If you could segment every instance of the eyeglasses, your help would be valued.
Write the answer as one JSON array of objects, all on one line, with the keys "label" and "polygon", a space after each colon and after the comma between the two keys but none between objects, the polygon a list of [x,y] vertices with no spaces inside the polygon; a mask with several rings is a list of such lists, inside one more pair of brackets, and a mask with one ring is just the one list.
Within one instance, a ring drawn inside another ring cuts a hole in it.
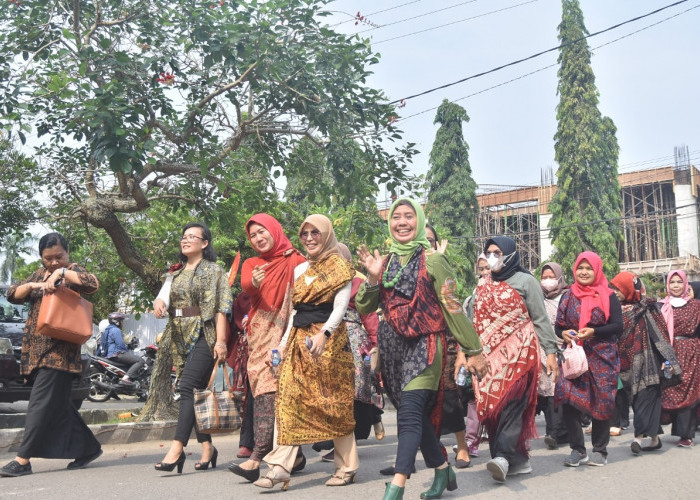
[{"label": "eyeglasses", "polygon": [[201,237],[197,236],[193,234],[186,234],[181,237],[180,241],[194,241],[197,239],[201,239],[199,240],[205,241],[205,239]]},{"label": "eyeglasses", "polygon": [[310,236],[314,239],[320,238],[321,234],[322,233],[318,230],[312,230],[310,231],[302,231],[300,234],[301,239],[306,239]]}]

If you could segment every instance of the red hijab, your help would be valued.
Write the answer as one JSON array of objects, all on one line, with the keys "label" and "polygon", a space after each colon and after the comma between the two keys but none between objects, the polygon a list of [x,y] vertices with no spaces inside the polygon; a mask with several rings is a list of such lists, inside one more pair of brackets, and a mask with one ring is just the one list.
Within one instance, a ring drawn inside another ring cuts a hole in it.
[{"label": "red hijab", "polygon": [[[579,254],[573,267],[575,281],[571,287],[571,291],[581,302],[581,307],[579,319],[579,328],[583,328],[587,326],[591,319],[593,309],[598,307],[604,312],[605,320],[609,320],[610,304],[609,296],[614,292],[608,287],[608,282],[606,277],[603,272],[603,265],[602,260],[599,255],[591,251],[586,251]],[[593,269],[594,275],[594,280],[592,284],[588,285],[581,285],[576,279],[576,270],[582,261],[587,261]]]},{"label": "red hijab", "polygon": [[[249,227],[253,224],[261,225],[270,233],[273,239],[273,245],[272,249],[258,256],[247,259],[243,264],[241,275],[241,283],[243,290],[251,296],[251,311],[249,315],[251,320],[258,309],[269,311],[278,310],[282,307],[287,289],[287,285],[293,283],[294,268],[306,259],[294,248],[290,241],[285,235],[281,225],[275,218],[267,214],[259,213],[250,218],[246,225],[246,232],[250,241]],[[265,265],[265,277],[259,290],[252,285],[252,272],[255,266]]]}]

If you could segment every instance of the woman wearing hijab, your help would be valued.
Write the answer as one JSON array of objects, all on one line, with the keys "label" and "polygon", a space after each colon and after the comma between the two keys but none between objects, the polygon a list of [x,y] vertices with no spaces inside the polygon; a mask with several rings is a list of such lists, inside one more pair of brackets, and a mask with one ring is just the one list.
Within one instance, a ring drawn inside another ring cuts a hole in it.
[{"label": "woman wearing hijab", "polygon": [[[607,464],[607,447],[610,437],[610,419],[613,413],[618,382],[619,364],[617,340],[623,329],[621,307],[618,299],[608,286],[608,282],[603,272],[603,262],[595,252],[587,251],[578,255],[573,268],[575,282],[561,298],[554,332],[568,344],[575,341],[583,345],[588,364],[589,370],[575,379],[566,379],[560,372],[555,389],[555,405],[563,405],[563,415],[568,434],[571,452],[564,462],[565,466],[576,467],[582,464],[601,466]],[[592,440],[593,452],[587,455],[580,419],[581,412],[590,415],[592,419]]]},{"label": "woman wearing hijab", "polygon": [[667,339],[674,348],[682,373],[681,384],[663,389],[662,404],[663,412],[670,413],[673,424],[672,434],[681,438],[676,445],[680,447],[692,447],[698,420],[697,410],[700,403],[700,341],[698,330],[700,323],[700,301],[690,298],[688,281],[685,272],[678,270],[670,271],[667,280],[667,297],[660,301],[662,305],[661,310],[667,325]]},{"label": "woman wearing hijab", "polygon": [[[445,332],[445,336],[447,348],[443,368],[443,377],[445,385],[442,414],[441,436],[454,434],[457,445],[455,464],[455,468],[461,469],[472,467],[466,442],[466,431],[465,418],[467,414],[467,401],[462,402],[462,395],[465,388],[457,386],[454,378],[455,367],[466,363],[464,355],[460,350],[456,340],[448,328]],[[426,235],[433,251],[443,253],[438,246],[438,237],[436,231],[430,224],[426,224]],[[471,383],[468,387],[471,391]]]},{"label": "woman wearing hijab", "polygon": [[436,469],[431,488],[421,494],[421,498],[440,498],[445,489],[451,491],[457,488],[455,473],[446,460],[446,455],[439,441],[443,393],[442,369],[446,350],[444,332],[448,327],[468,358],[465,366],[473,373],[484,374],[486,370],[479,340],[454,294],[456,286],[451,269],[443,254],[433,251],[426,237],[424,212],[419,204],[413,200],[404,198],[396,201],[390,209],[388,223],[392,242],[389,256],[382,258],[376,249],[372,255],[363,244],[358,253],[362,264],[368,272],[368,278],[357,294],[356,305],[359,313],[367,313],[381,307],[385,316],[378,333],[379,350],[382,356],[382,374],[387,393],[397,410],[398,440],[394,478],[386,485],[384,500],[403,498],[405,483],[413,468],[419,446],[427,467]]},{"label": "woman wearing hijab", "polygon": [[474,324],[484,346],[489,367],[487,375],[480,381],[474,381],[478,418],[487,429],[492,460],[486,466],[495,481],[504,482],[507,475],[527,474],[532,471],[529,459],[529,441],[536,435],[535,414],[537,399],[537,381],[540,368],[540,344],[546,353],[547,373],[555,376],[558,369],[556,355],[558,350],[555,336],[546,313],[540,284],[521,264],[515,241],[505,236],[498,236],[487,240],[484,250],[491,272],[477,288],[474,304]]},{"label": "woman wearing hijab", "polygon": [[[625,391],[631,396],[634,415],[634,431],[635,437],[631,445],[631,450],[634,455],[640,455],[642,451],[652,451],[661,448],[661,442],[658,436],[661,416],[661,389],[664,378],[661,367],[667,360],[677,374],[681,371],[672,347],[665,339],[663,333],[666,329],[666,323],[654,300],[644,297],[645,289],[640,279],[633,272],[623,271],[614,277],[610,284],[622,305],[623,331],[618,342],[618,348],[620,359],[620,377],[623,387],[620,391]],[[646,446],[642,446],[642,439],[648,436],[652,441]]]},{"label": "woman wearing hijab", "polygon": [[[547,374],[546,367],[543,363],[538,386],[538,395],[541,403],[544,408],[545,424],[545,430],[544,442],[550,450],[558,449],[559,445],[567,442],[567,433],[562,418],[562,410],[554,405],[554,390],[556,379]],[[541,268],[540,284],[544,297],[544,303],[547,314],[553,328],[556,321],[557,311],[562,294],[568,287],[561,266],[554,262],[548,262]],[[558,347],[562,348],[562,342],[558,341]]]},{"label": "woman wearing hijab", "polygon": [[326,216],[315,214],[306,218],[299,229],[299,237],[307,253],[307,261],[295,267],[292,293],[293,315],[279,348],[284,360],[278,370],[278,393],[276,407],[277,437],[275,447],[263,460],[271,468],[267,476],[255,482],[256,486],[269,489],[281,482],[287,490],[299,445],[333,439],[335,472],[325,484],[329,486],[343,486],[354,482],[359,463],[354,435],[353,401],[354,397],[354,365],[343,318],[349,302],[354,271],[349,262],[339,255],[338,245],[331,222]]},{"label": "woman wearing hijab", "polygon": [[[250,243],[259,256],[247,259],[242,266],[241,281],[242,289],[250,297],[250,309],[248,313],[247,336],[249,355],[247,363],[247,371],[253,397],[254,443],[253,452],[247,461],[229,466],[231,472],[253,482],[259,478],[260,461],[273,449],[275,406],[278,381],[272,368],[267,362],[271,351],[279,345],[292,311],[291,292],[294,279],[294,269],[305,261],[304,257],[294,248],[277,220],[268,214],[260,213],[250,218],[246,224],[246,230]],[[301,453],[293,467],[300,470],[305,464],[305,459]]]}]

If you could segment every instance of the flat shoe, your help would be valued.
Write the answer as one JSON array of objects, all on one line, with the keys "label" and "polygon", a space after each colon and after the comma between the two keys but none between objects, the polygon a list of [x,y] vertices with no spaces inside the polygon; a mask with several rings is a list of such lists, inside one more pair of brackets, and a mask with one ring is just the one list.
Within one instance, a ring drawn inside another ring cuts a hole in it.
[{"label": "flat shoe", "polygon": [[101,448],[96,452],[88,456],[81,457],[71,462],[67,466],[67,470],[74,470],[81,469],[87,466],[91,462],[98,458],[103,454],[103,450]]},{"label": "flat shoe", "polygon": [[654,451],[659,449],[662,447],[662,443],[661,439],[658,439],[658,441],[657,445],[653,446],[646,446],[641,448],[642,451]]},{"label": "flat shoe", "polygon": [[[395,473],[395,468],[394,466],[390,466],[383,469],[380,469],[379,473],[382,475],[389,476],[393,476]],[[415,464],[412,471],[414,474],[416,471]],[[410,474],[406,477],[410,478]]]},{"label": "flat shoe", "polygon": [[470,468],[472,466],[471,461],[467,461],[460,459],[456,459],[455,464],[455,468],[460,469]]},{"label": "flat shoe", "polygon": [[237,458],[249,458],[251,455],[253,450],[249,448],[245,447],[240,447],[237,455]]},{"label": "flat shoe", "polygon": [[7,464],[0,469],[0,477],[17,477],[32,474],[31,462],[24,465],[19,464],[16,460],[12,460]]},{"label": "flat shoe", "polygon": [[641,445],[637,441],[633,441],[630,446],[631,450],[631,452],[635,455],[639,455],[642,453],[642,449]]}]

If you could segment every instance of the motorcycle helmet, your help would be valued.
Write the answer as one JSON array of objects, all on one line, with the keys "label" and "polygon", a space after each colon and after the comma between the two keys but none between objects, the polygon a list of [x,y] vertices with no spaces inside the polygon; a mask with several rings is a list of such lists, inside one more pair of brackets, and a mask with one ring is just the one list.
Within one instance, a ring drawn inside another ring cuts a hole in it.
[{"label": "motorcycle helmet", "polygon": [[119,326],[123,321],[126,317],[123,313],[117,312],[113,312],[108,315],[108,317],[109,323],[116,326]]},{"label": "motorcycle helmet", "polygon": [[105,319],[101,320],[98,326],[99,333],[102,334],[103,334],[106,329],[109,325],[110,324],[108,319]]}]

